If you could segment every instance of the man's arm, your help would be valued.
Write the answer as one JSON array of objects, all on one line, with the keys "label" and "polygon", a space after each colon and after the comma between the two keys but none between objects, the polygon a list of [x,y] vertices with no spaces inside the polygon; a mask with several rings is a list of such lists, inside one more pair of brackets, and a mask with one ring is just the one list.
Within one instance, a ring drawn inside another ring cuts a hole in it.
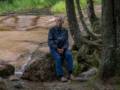
[{"label": "man's arm", "polygon": [[69,37],[68,34],[68,30],[64,30],[66,31],[65,34],[65,39],[63,49],[67,49],[69,47],[69,43],[68,38]]},{"label": "man's arm", "polygon": [[54,41],[53,33],[53,29],[50,29],[48,35],[48,45],[50,48],[54,48],[57,49],[57,46],[55,42]]}]

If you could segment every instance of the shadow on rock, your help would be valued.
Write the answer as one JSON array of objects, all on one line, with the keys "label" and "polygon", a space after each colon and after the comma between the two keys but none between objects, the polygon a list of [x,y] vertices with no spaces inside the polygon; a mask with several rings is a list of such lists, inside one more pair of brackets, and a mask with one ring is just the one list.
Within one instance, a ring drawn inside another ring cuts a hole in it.
[{"label": "shadow on rock", "polygon": [[9,76],[14,75],[15,70],[14,66],[13,66],[10,64],[8,64],[4,62],[0,62],[0,77],[1,77],[5,78]]}]

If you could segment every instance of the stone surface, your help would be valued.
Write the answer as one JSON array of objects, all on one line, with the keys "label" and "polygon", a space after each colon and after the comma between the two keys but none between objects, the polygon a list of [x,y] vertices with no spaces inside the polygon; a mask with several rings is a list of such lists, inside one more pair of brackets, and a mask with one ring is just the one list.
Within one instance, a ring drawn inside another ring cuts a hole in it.
[{"label": "stone surface", "polygon": [[9,77],[9,80],[12,81],[19,81],[21,79],[19,78],[15,75],[13,75]]},{"label": "stone surface", "polygon": [[24,67],[24,71],[22,77],[24,79],[35,81],[48,81],[56,79],[55,78],[54,64],[53,60],[51,60],[47,58],[48,56],[47,55],[42,53],[42,52],[37,51],[33,56],[33,60],[32,60]]},{"label": "stone surface", "polygon": [[79,75],[83,78],[88,79],[93,76],[96,75],[97,71],[98,71],[96,67],[95,69],[94,67],[90,69],[89,70],[82,73]]}]

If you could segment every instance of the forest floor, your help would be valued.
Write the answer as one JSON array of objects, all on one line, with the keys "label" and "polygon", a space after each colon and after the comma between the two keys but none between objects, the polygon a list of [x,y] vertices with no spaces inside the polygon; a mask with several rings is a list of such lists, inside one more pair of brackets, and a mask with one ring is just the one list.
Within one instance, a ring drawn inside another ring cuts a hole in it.
[{"label": "forest floor", "polygon": [[23,89],[22,87],[21,89],[13,87],[14,86],[14,82],[10,83],[11,82],[7,83],[8,88],[11,90],[94,90],[94,88],[89,86],[89,85],[85,83],[87,82],[81,82],[83,83],[79,82],[68,82],[64,83],[56,81],[52,82],[44,82],[42,83],[38,82],[34,82],[22,81],[24,86],[23,85]]}]

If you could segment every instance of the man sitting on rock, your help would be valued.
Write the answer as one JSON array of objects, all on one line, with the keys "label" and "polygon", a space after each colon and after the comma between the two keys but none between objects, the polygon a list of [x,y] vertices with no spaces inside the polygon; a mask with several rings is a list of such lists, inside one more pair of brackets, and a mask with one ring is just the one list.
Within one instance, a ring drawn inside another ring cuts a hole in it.
[{"label": "man sitting on rock", "polygon": [[[57,77],[58,76],[62,82],[66,82],[69,78],[71,80],[73,77],[72,73],[73,69],[73,60],[71,51],[68,49],[69,45],[68,40],[68,31],[63,27],[62,26],[64,22],[64,19],[61,17],[57,17],[56,20],[56,25],[49,30],[48,39],[48,43],[50,50],[51,53],[54,60],[55,60],[55,65]],[[67,69],[69,74],[68,78],[66,78],[64,77],[64,73],[62,67],[62,59],[64,58],[62,58],[63,56],[67,63]]]}]

